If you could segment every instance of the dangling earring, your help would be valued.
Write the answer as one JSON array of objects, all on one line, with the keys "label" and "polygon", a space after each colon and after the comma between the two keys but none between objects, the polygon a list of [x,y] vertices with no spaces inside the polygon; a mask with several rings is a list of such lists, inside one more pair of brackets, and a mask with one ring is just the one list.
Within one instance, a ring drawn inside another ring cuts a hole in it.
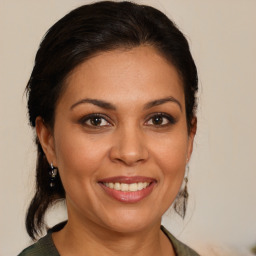
[{"label": "dangling earring", "polygon": [[175,200],[174,205],[174,209],[184,220],[186,214],[188,198],[189,196],[187,188],[188,178],[189,167],[187,163],[186,170],[184,178],[184,184],[178,194]]},{"label": "dangling earring", "polygon": [[51,188],[54,188],[55,187],[56,177],[58,173],[58,171],[57,167],[54,167],[52,162],[50,165],[49,177],[50,175],[50,182],[49,184]]}]

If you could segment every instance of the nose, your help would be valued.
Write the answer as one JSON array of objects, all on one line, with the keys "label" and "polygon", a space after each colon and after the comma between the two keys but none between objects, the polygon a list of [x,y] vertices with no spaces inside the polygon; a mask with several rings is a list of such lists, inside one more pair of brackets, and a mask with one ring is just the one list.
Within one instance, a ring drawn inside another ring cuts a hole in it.
[{"label": "nose", "polygon": [[143,162],[147,160],[149,155],[146,145],[145,139],[141,131],[139,131],[139,128],[131,128],[125,127],[127,128],[121,129],[114,135],[114,142],[111,148],[110,153],[110,157],[112,161],[122,163],[126,165],[127,166],[133,166],[141,162]]}]

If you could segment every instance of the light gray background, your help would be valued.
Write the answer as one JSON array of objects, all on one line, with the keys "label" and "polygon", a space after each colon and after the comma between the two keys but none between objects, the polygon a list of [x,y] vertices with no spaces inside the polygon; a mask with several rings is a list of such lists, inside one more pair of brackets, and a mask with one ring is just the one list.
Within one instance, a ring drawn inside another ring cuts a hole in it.
[{"label": "light gray background", "polygon": [[[250,255],[249,250],[256,242],[256,116],[255,112],[256,108],[256,0],[251,0],[147,0],[138,2],[153,5],[161,10],[174,20],[187,36],[199,71],[200,85],[198,118],[199,126],[190,167],[189,189],[191,196],[188,215],[183,222],[173,212],[169,211],[163,221],[168,228],[181,239],[195,248],[204,255]],[[0,256],[14,256],[30,242],[24,227],[25,212],[32,194],[34,181],[35,149],[32,139],[33,133],[27,124],[26,107],[26,99],[23,94],[26,83],[32,69],[34,57],[40,41],[47,29],[56,21],[73,8],[90,1],[66,0],[0,0],[0,116],[1,120],[0,133]],[[49,224],[53,225],[65,217],[65,212],[60,207],[48,216]]]}]

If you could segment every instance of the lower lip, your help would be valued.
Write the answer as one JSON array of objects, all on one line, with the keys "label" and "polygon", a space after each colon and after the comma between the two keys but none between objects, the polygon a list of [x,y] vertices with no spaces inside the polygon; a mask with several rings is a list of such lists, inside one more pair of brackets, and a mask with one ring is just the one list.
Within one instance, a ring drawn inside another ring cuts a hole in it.
[{"label": "lower lip", "polygon": [[105,186],[103,183],[99,183],[107,194],[113,198],[121,202],[128,203],[136,203],[140,201],[151,194],[156,183],[155,182],[151,182],[149,186],[144,189],[137,191],[132,192],[130,191],[125,192],[116,190]]}]

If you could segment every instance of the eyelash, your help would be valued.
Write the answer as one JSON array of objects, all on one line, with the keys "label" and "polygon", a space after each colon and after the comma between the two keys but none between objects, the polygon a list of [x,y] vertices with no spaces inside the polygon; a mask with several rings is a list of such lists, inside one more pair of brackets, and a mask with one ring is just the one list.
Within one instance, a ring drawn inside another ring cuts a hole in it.
[{"label": "eyelash", "polygon": [[[107,116],[97,113],[92,113],[94,114],[90,114],[85,116],[79,120],[79,124],[80,123],[83,125],[88,127],[97,129],[98,128],[106,126],[110,126],[112,125]],[[93,119],[97,119],[96,118],[103,120],[104,120],[109,124],[105,125],[94,125],[91,123]],[[91,124],[86,124],[86,122],[88,122],[89,120]]]},{"label": "eyelash", "polygon": [[165,124],[150,124],[148,125],[152,125],[157,128],[165,127],[167,126],[174,125],[177,121],[174,117],[168,114],[160,112],[161,113],[155,113],[153,114],[147,119],[146,124],[147,126],[147,123],[151,120],[153,120],[153,118],[159,117],[164,121],[163,119],[166,119],[167,120]]},{"label": "eyelash", "polygon": [[[84,126],[90,127],[91,128],[98,129],[102,127],[108,127],[112,125],[112,123],[110,122],[108,117],[102,114],[97,113],[93,113],[85,116],[79,120],[79,124],[80,123]],[[154,113],[149,117],[145,123],[145,125],[149,126],[153,126],[157,128],[159,128],[169,126],[175,124],[177,120],[172,116],[168,114],[164,113]],[[101,120],[99,124],[103,121],[107,122],[109,124],[99,125],[92,124],[93,118],[94,120],[97,118]],[[164,124],[154,124],[152,120],[157,117],[158,118],[160,118],[160,121],[165,122]],[[151,120],[152,124],[148,124]],[[90,124],[87,124],[88,121],[90,121]]]}]

